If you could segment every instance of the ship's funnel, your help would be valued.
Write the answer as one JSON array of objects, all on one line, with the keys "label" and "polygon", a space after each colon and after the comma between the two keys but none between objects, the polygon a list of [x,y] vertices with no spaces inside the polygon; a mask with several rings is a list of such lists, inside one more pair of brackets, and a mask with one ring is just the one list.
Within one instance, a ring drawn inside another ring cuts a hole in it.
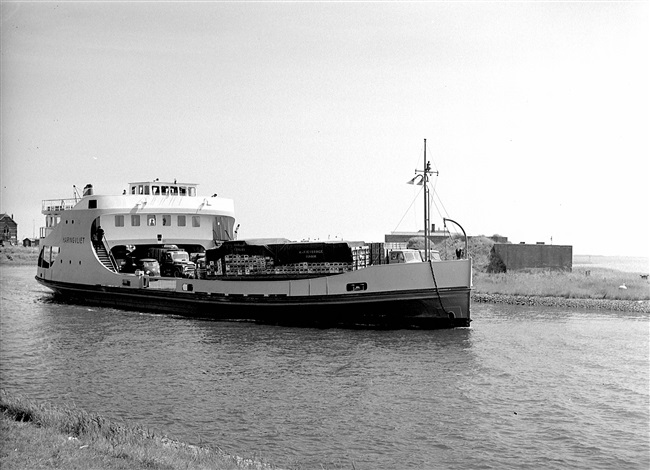
[{"label": "ship's funnel", "polygon": [[92,184],[87,184],[84,188],[83,192],[83,196],[90,196],[94,194],[93,188]]}]

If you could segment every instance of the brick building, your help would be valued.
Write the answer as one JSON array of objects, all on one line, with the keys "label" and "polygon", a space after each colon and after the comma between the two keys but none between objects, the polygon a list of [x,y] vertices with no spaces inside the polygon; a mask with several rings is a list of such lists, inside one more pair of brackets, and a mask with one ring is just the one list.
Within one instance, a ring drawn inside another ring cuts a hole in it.
[{"label": "brick building", "polygon": [[3,244],[6,243],[14,245],[17,244],[17,224],[12,217],[5,213],[0,214],[0,240]]}]

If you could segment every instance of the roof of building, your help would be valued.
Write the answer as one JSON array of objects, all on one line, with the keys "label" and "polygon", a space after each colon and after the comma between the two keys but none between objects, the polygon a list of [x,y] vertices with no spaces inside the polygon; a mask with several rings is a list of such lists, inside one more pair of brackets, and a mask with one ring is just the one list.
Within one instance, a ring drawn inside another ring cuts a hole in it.
[{"label": "roof of building", "polygon": [[9,221],[15,224],[17,223],[12,219],[12,217],[5,213],[1,213],[3,214],[0,214],[0,220],[9,219],[5,221]]}]

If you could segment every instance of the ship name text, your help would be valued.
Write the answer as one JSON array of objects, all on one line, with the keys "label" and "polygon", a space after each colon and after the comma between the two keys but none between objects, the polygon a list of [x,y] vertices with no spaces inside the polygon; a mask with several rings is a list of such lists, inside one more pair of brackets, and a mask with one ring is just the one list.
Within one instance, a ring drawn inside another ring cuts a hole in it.
[{"label": "ship name text", "polygon": [[63,243],[80,244],[84,244],[85,242],[85,237],[63,237]]}]

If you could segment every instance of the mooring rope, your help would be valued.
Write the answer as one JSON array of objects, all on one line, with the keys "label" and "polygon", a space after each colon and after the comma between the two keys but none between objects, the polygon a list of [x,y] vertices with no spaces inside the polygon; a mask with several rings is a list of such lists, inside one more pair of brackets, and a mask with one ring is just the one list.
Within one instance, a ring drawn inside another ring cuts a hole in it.
[{"label": "mooring rope", "polygon": [[429,263],[432,274],[433,280],[439,302],[444,313],[447,313],[448,317],[450,312],[446,312],[446,311],[442,302],[442,299],[438,288],[434,270],[433,267],[433,262],[429,259]]}]

